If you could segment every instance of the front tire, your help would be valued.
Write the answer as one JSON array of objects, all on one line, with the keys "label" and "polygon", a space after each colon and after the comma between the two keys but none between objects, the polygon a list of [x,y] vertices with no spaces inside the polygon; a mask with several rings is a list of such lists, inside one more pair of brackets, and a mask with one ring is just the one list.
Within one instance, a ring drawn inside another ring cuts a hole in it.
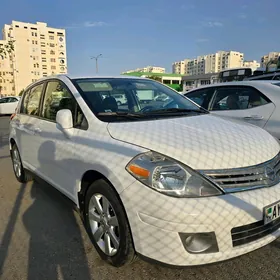
[{"label": "front tire", "polygon": [[25,169],[23,167],[21,157],[18,149],[16,144],[13,144],[11,152],[11,156],[14,173],[16,177],[17,180],[21,183],[27,183],[27,182],[32,180],[33,178],[31,174]]},{"label": "front tire", "polygon": [[101,258],[114,266],[119,267],[134,261],[136,257],[134,249],[131,235],[125,211],[117,194],[110,184],[102,179],[100,179],[91,184],[86,194],[85,203],[85,224],[90,238]]}]

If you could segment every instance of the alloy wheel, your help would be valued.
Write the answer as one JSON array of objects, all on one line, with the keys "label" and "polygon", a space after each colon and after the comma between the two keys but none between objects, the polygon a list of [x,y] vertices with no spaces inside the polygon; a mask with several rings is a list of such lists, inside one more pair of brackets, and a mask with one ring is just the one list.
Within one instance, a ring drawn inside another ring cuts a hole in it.
[{"label": "alloy wheel", "polygon": [[91,198],[89,204],[88,214],[89,222],[93,236],[95,241],[99,247],[106,255],[110,256],[114,256],[117,252],[120,244],[119,223],[115,211],[113,207],[109,201],[104,195],[98,194],[94,194]]}]

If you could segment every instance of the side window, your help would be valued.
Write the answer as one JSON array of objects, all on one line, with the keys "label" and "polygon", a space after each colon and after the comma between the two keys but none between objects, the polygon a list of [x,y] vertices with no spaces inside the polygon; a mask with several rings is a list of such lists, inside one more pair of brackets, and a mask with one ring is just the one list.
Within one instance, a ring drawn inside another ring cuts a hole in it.
[{"label": "side window", "polygon": [[22,99],[23,97],[21,104],[20,113],[25,114],[27,114],[27,107],[30,91],[29,89],[28,91],[27,91],[24,93]]},{"label": "side window", "polygon": [[0,99],[0,104],[7,103],[8,102],[8,98],[4,98]]},{"label": "side window", "polygon": [[38,116],[39,114],[40,99],[42,94],[43,86],[43,84],[41,84],[31,88],[28,99],[26,109],[28,115],[33,115]]},{"label": "side window", "polygon": [[191,92],[190,93],[185,95],[185,96],[193,101],[202,107],[206,109],[208,109],[209,103],[211,99],[215,89],[214,87],[209,87],[211,88],[207,88],[198,90]]},{"label": "side window", "polygon": [[10,103],[19,101],[15,98],[11,97],[10,97],[8,101]]},{"label": "side window", "polygon": [[69,109],[72,113],[73,117],[73,121],[74,127],[78,128],[87,129],[87,123],[85,118],[75,99],[74,98],[63,83],[59,81],[50,81],[47,85],[43,104],[42,117],[51,121],[55,121],[57,112],[62,109]]},{"label": "side window", "polygon": [[238,110],[247,109],[255,107],[264,105],[270,102],[267,98],[263,96],[260,92],[255,89],[251,87],[217,87],[215,98],[212,105],[212,110],[216,111],[217,110]]}]

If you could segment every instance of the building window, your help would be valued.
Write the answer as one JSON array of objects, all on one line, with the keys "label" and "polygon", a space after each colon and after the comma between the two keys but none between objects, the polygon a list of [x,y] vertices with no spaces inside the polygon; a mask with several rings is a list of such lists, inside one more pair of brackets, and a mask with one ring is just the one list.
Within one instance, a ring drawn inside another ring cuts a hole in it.
[{"label": "building window", "polygon": [[46,62],[47,61],[46,58],[42,58],[42,62]]},{"label": "building window", "polygon": [[55,44],[51,43],[50,42],[50,47],[55,47]]},{"label": "building window", "polygon": [[56,66],[51,66],[52,71],[53,70],[56,70]]},{"label": "building window", "polygon": [[16,28],[19,28],[19,25],[15,25]]},{"label": "building window", "polygon": [[55,51],[51,50],[50,53],[51,55],[55,55]]},{"label": "building window", "polygon": [[45,55],[47,53],[45,52],[47,51],[43,50],[42,49],[41,54]]},{"label": "building window", "polygon": [[49,36],[50,41],[51,40],[54,40],[54,36]]},{"label": "building window", "polygon": [[56,62],[56,59],[55,58],[51,58],[50,61],[52,62]]},{"label": "building window", "polygon": [[47,73],[43,72],[43,77],[47,77]]},{"label": "building window", "polygon": [[42,65],[42,68],[45,70],[47,70],[47,65]]}]

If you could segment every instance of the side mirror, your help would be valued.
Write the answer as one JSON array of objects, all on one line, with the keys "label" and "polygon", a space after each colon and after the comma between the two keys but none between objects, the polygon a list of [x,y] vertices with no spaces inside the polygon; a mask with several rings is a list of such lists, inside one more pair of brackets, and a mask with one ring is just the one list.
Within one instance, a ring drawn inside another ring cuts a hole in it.
[{"label": "side mirror", "polygon": [[69,109],[62,109],[57,112],[56,118],[57,128],[63,132],[67,137],[70,137],[72,133],[73,124],[73,120],[72,113]]}]

